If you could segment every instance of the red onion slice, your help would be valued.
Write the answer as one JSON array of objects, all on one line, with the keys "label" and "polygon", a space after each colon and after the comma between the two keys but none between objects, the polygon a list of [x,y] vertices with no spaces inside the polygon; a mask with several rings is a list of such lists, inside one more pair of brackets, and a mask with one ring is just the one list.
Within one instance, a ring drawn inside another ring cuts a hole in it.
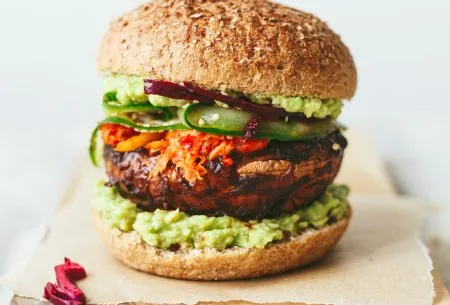
[{"label": "red onion slice", "polygon": [[230,106],[236,107],[248,112],[252,113],[257,114],[263,118],[267,118],[272,119],[285,116],[296,116],[299,114],[293,113],[289,113],[283,109],[265,105],[255,104],[248,100],[241,98],[235,98],[230,96],[224,95],[218,92],[213,91],[205,90],[191,83],[187,82],[183,82],[183,85],[188,89],[198,94],[206,97],[210,99],[219,101],[229,105]]},{"label": "red onion slice", "polygon": [[215,101],[219,101],[233,107],[255,114],[264,119],[276,119],[280,117],[295,117],[299,119],[305,119],[304,115],[300,113],[290,113],[281,108],[278,108],[267,105],[263,105],[254,103],[245,98],[236,98],[213,91],[203,89],[190,82],[184,82],[180,85],[176,83],[166,81],[145,79],[145,94],[153,94],[175,99],[182,99],[192,101],[196,100],[202,103],[206,103],[211,104]]},{"label": "red onion slice", "polygon": [[145,85],[144,90],[145,94],[149,94],[162,96],[175,99],[180,99],[192,101],[195,100],[206,103],[213,103],[214,101],[204,96],[190,90],[185,87],[175,83],[165,81],[157,80],[150,80],[146,79],[148,80],[144,80]]}]

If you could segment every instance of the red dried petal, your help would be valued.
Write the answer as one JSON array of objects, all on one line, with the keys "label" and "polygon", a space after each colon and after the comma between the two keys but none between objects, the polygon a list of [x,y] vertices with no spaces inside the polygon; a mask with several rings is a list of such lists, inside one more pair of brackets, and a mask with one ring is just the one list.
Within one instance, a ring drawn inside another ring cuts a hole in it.
[{"label": "red dried petal", "polygon": [[245,128],[244,131],[244,139],[247,140],[248,140],[254,137],[258,128],[260,124],[260,118],[258,117],[252,117],[247,123]]}]

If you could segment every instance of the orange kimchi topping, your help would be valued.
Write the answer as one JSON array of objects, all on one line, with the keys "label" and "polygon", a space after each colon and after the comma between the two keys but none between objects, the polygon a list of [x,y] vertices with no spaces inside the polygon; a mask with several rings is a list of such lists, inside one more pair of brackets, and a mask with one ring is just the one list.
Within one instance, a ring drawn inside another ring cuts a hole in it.
[{"label": "orange kimchi topping", "polygon": [[[189,182],[193,182],[199,179],[206,174],[206,170],[203,165],[208,160],[213,160],[220,157],[227,159],[228,167],[233,164],[231,159],[227,156],[234,150],[235,144],[233,139],[229,139],[225,136],[220,136],[201,133],[194,131],[167,131],[164,141],[157,143],[161,146],[160,153],[153,175],[160,173],[167,167],[170,162],[183,171],[183,175]],[[153,148],[153,142],[146,147]]]},{"label": "orange kimchi topping", "polygon": [[158,153],[155,169],[149,175],[154,176],[164,171],[170,164],[170,163],[181,169],[186,180],[193,182],[202,178],[207,172],[204,166],[206,161],[221,158],[221,162],[226,166],[233,166],[233,161],[229,156],[231,152],[236,151],[242,153],[250,153],[265,148],[269,144],[269,140],[252,139],[248,140],[238,137],[230,137],[218,135],[207,134],[195,131],[169,131],[162,133],[139,133],[129,128],[112,124],[106,124],[101,127],[102,137],[105,143],[114,147],[115,150],[122,152],[131,151],[144,147],[152,153]]},{"label": "orange kimchi topping", "polygon": [[126,140],[138,134],[139,133],[130,128],[123,126],[115,124],[109,123],[110,124],[105,124],[100,127],[101,134],[102,140],[103,140],[105,144],[115,147],[118,143]]}]

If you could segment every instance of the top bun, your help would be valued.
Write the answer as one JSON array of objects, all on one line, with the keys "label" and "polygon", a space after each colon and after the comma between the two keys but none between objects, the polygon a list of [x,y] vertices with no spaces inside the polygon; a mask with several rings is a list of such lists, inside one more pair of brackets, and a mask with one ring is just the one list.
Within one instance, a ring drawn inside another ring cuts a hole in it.
[{"label": "top bun", "polygon": [[336,34],[323,22],[314,16],[282,5],[263,0],[154,0],[112,22],[101,44],[98,60],[98,69],[103,72],[133,75],[175,82],[190,81],[206,89],[225,90],[233,90],[249,94],[258,94],[313,97],[323,99],[335,98],[350,99],[354,94],[356,87],[356,71],[353,59],[349,51]]}]

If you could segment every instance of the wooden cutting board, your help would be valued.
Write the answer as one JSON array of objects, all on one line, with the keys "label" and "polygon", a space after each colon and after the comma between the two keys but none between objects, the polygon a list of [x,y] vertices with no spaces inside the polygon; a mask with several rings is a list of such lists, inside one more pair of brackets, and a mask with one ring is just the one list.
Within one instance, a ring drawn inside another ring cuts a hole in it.
[{"label": "wooden cutting board", "polygon": [[[340,174],[336,181],[351,185],[353,194],[366,194],[391,195],[395,196],[396,190],[393,182],[390,178],[380,156],[375,148],[373,141],[366,134],[352,131],[347,133],[350,144],[346,152],[346,157]],[[436,271],[433,273],[436,293],[434,305],[450,305],[450,296],[440,277]],[[10,304],[17,305],[44,305],[49,303],[43,301],[30,298],[22,297],[15,295]],[[73,184],[77,182],[75,181],[69,181],[66,194],[62,198],[60,204],[61,206],[70,198]],[[249,305],[249,303],[243,302],[227,302],[227,305]],[[121,305],[148,305],[141,303],[129,303]]]}]

